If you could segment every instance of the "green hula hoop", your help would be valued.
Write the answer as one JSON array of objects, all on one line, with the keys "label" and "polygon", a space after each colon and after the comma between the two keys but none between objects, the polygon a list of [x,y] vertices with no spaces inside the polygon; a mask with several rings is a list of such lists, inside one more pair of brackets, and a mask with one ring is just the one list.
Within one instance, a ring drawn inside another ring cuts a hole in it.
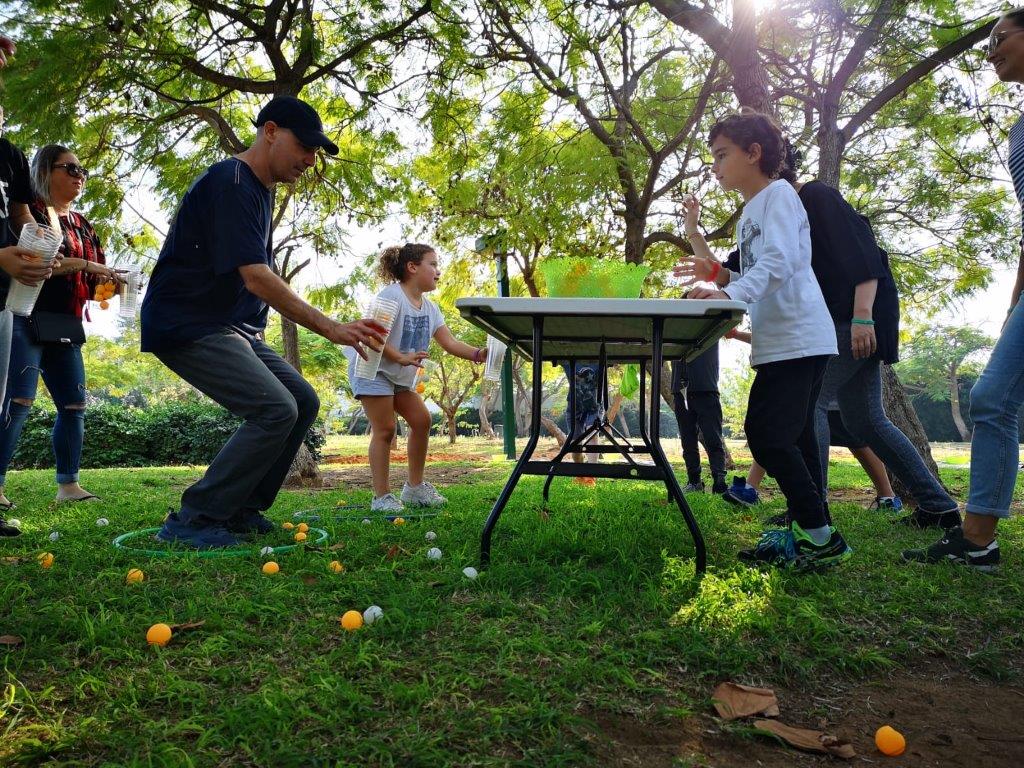
[{"label": "green hula hoop", "polygon": [[[252,547],[198,550],[186,549],[143,549],[125,545],[133,539],[153,534],[161,529],[154,527],[129,532],[116,537],[113,541],[113,547],[129,554],[158,558],[177,558],[186,557],[209,558],[221,558],[259,556],[263,547]],[[288,553],[305,545],[297,543],[294,544],[272,547],[272,554]],[[315,541],[308,542],[315,545],[323,544],[329,538],[326,530],[318,528],[310,528],[310,532],[320,535]]]}]

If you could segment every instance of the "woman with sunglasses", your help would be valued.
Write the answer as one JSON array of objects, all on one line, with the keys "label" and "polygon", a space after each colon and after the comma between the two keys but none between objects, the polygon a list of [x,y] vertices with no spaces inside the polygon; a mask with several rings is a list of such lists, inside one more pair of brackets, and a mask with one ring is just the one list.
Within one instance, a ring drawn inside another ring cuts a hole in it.
[{"label": "woman with sunglasses", "polygon": [[64,236],[61,263],[44,283],[31,317],[15,316],[7,388],[0,425],[0,508],[12,504],[4,492],[5,475],[36,394],[40,373],[57,409],[52,444],[56,462],[57,501],[79,501],[97,498],[79,485],[79,467],[84,436],[85,374],[81,348],[84,336],[81,325],[84,307],[99,283],[118,279],[113,270],[106,266],[103,248],[93,227],[81,214],[71,209],[72,203],[81,194],[88,174],[72,151],[60,145],[48,145],[37,151],[30,168],[33,191],[36,198],[30,209],[39,223],[53,227],[58,220]]},{"label": "woman with sunglasses", "polygon": [[[925,549],[904,551],[903,557],[906,561],[932,563],[947,562],[986,572],[998,570],[1000,559],[996,530],[999,519],[1009,517],[1019,464],[1019,433],[1018,412],[1024,401],[1024,307],[1019,300],[1024,286],[1024,244],[1022,240],[1022,250],[1009,310],[999,339],[985,368],[971,391],[970,414],[975,426],[971,444],[970,483],[963,526],[949,530],[939,541]],[[992,29],[986,59],[993,65],[998,79],[1008,83],[1024,83],[1024,25],[1024,7],[1004,14]],[[1008,165],[1017,198],[1024,209],[1024,118],[1022,114],[1010,130]]]}]

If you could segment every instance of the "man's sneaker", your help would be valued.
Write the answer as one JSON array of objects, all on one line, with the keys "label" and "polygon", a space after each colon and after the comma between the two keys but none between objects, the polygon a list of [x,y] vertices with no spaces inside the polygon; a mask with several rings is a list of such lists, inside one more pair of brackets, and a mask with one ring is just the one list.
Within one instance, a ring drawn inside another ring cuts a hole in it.
[{"label": "man's sneaker", "polygon": [[907,526],[919,529],[940,528],[947,531],[963,524],[960,515],[958,508],[939,513],[930,513],[916,507],[913,513],[895,520],[896,524]]},{"label": "man's sneaker", "polygon": [[227,530],[223,525],[213,524],[196,524],[182,520],[177,512],[173,512],[168,515],[161,529],[156,535],[157,539],[164,542],[181,545],[197,549],[207,549],[233,546],[241,543],[237,536]]},{"label": "man's sneaker", "polygon": [[931,564],[946,562],[971,568],[983,572],[991,573],[999,570],[1000,556],[998,542],[994,540],[986,546],[980,547],[964,538],[962,528],[958,526],[947,531],[939,541],[924,549],[915,549],[904,551],[901,556],[904,561]]},{"label": "man's sneaker", "polygon": [[428,482],[424,481],[419,486],[411,486],[406,482],[401,493],[401,501],[405,504],[412,506],[418,506],[431,507],[440,506],[446,503],[447,499],[443,496]]},{"label": "man's sneaker", "polygon": [[901,511],[903,508],[902,500],[898,497],[882,497],[880,496],[875,498],[868,507],[869,510],[875,510],[885,512],[893,513]]},{"label": "man's sneaker", "polygon": [[384,495],[373,499],[370,507],[372,512],[395,513],[400,513],[404,511],[404,506],[400,500],[392,493],[388,493]]},{"label": "man's sneaker", "polygon": [[822,570],[840,564],[852,555],[852,550],[835,528],[830,526],[830,537],[823,545],[817,545],[795,522],[787,529],[766,531],[756,546],[752,549],[740,551],[738,556],[743,562],[762,563],[781,568],[802,572]]},{"label": "man's sneaker", "polygon": [[0,517],[0,537],[15,537],[21,535],[21,530],[16,526],[10,524],[2,517]]},{"label": "man's sneaker", "polygon": [[704,493],[705,489],[705,486],[703,482],[699,481],[695,483],[691,481],[681,488],[684,494],[695,493]]},{"label": "man's sneaker", "polygon": [[760,502],[758,494],[755,488],[747,486],[745,478],[738,476],[734,476],[733,483],[722,495],[725,500],[731,503],[747,507],[754,506]]},{"label": "man's sneaker", "polygon": [[261,535],[270,533],[276,530],[275,524],[257,510],[248,510],[240,513],[228,521],[225,527],[232,533],[243,535]]}]

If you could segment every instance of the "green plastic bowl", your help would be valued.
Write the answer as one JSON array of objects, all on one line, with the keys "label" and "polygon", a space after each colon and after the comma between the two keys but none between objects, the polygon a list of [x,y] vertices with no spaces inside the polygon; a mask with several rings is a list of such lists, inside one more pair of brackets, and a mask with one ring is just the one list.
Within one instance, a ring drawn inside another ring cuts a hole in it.
[{"label": "green plastic bowl", "polygon": [[539,265],[539,269],[544,278],[549,297],[622,298],[638,298],[644,281],[651,270],[648,266],[615,261],[573,257],[543,260]]}]

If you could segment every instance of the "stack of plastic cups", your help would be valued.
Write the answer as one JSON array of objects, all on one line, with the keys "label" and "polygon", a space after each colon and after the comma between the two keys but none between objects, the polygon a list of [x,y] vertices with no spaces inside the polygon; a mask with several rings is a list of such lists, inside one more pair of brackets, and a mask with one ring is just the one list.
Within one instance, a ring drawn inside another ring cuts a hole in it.
[{"label": "stack of plastic cups", "polygon": [[138,300],[141,283],[141,279],[140,272],[136,269],[129,269],[127,270],[118,270],[125,281],[120,290],[120,302],[119,313],[121,317],[130,318],[135,316],[138,306]]},{"label": "stack of plastic cups", "polygon": [[487,355],[485,364],[484,379],[492,381],[499,381],[501,376],[502,364],[507,348],[505,344],[493,337],[488,336],[487,345]]},{"label": "stack of plastic cups", "polygon": [[[63,233],[55,231],[48,226],[32,223],[23,226],[18,246],[33,253],[47,265],[52,261],[63,241]],[[11,280],[5,308],[20,316],[30,316],[42,287],[42,282],[35,285],[26,285],[16,280]]]},{"label": "stack of plastic cups", "polygon": [[[399,308],[397,302],[376,297],[371,305],[367,317],[381,324],[390,333],[395,318]],[[374,350],[368,346],[363,348],[368,358],[357,357],[355,368],[355,373],[358,378],[374,380],[379,369],[382,352]]]}]

